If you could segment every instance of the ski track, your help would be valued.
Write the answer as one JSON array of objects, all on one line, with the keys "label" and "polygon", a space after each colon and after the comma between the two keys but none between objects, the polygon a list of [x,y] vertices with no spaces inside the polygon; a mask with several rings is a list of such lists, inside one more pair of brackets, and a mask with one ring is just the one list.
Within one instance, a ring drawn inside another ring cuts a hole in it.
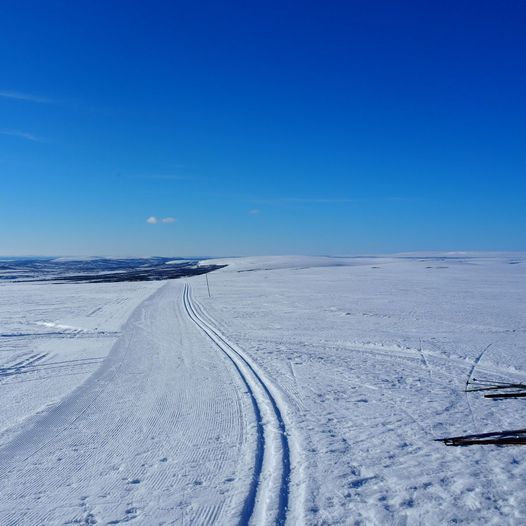
[{"label": "ski track", "polygon": [[[257,423],[257,443],[255,459],[254,474],[249,493],[244,505],[240,524],[249,524],[254,518],[258,524],[262,522],[269,512],[261,506],[267,506],[277,499],[277,510],[273,524],[282,525],[286,522],[289,503],[289,487],[291,471],[290,448],[287,430],[281,410],[266,381],[240,349],[228,341],[213,324],[213,320],[192,300],[190,285],[186,284],[183,293],[183,300],[187,314],[200,329],[232,362],[250,394]],[[277,496],[275,488],[263,487],[271,478],[270,474],[265,473],[265,468],[273,471],[280,470],[281,474]],[[269,447],[268,443],[272,440],[276,441],[275,434],[279,434],[279,443]],[[266,406],[269,421],[265,422],[261,416]],[[271,458],[269,462],[265,462],[265,456],[276,456],[276,449],[280,458]]]},{"label": "ski track", "polygon": [[[264,378],[233,344],[229,344],[192,301],[189,286],[171,282],[162,287],[136,308],[123,329],[123,333],[97,371],[82,385],[0,449],[0,524],[7,526],[39,526],[45,524],[115,524],[131,521],[141,524],[253,524],[285,524],[289,504],[290,452],[287,432],[280,408]],[[9,367],[35,366],[41,357],[29,356],[24,360]]]},{"label": "ski track", "polygon": [[483,349],[474,361],[472,366],[467,377],[465,390],[467,390],[470,382],[471,381],[477,367],[478,366],[487,350],[491,347],[492,344],[490,343]]}]

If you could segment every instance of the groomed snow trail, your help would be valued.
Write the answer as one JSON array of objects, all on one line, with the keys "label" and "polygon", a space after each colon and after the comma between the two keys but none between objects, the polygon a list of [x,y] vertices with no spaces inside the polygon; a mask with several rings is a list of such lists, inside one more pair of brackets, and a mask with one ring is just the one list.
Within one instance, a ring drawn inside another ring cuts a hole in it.
[{"label": "groomed snow trail", "polygon": [[239,349],[221,335],[191,298],[189,287],[181,282],[169,282],[139,306],[123,328],[123,333],[97,371],[82,385],[28,428],[24,429],[0,450],[0,525],[80,524],[117,524],[127,522],[139,524],[273,524],[285,522],[289,502],[290,456],[288,439],[281,411],[272,389]]},{"label": "groomed snow trail", "polygon": [[238,372],[250,395],[257,424],[257,442],[253,475],[248,496],[243,507],[241,523],[255,522],[257,525],[267,523],[272,516],[270,523],[281,525],[286,522],[289,500],[289,489],[291,470],[291,458],[288,434],[278,401],[271,392],[272,387],[239,347],[227,340],[213,324],[213,321],[192,298],[190,286],[186,284],[183,294],[183,300],[187,314],[199,328],[231,361]]}]

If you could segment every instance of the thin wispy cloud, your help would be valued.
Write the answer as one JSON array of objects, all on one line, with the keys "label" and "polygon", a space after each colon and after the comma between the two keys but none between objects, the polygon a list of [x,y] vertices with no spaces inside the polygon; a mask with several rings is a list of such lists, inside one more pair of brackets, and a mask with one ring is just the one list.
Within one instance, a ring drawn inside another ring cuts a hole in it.
[{"label": "thin wispy cloud", "polygon": [[171,174],[148,174],[143,176],[144,178],[156,180],[188,180],[192,179],[192,176],[187,175]]},{"label": "thin wispy cloud", "polygon": [[301,204],[345,204],[354,203],[359,201],[358,199],[344,198],[340,198],[322,197],[318,198],[300,197],[282,197],[284,198],[264,199],[258,199],[252,202],[257,203],[271,205]]},{"label": "thin wispy cloud", "polygon": [[57,104],[58,101],[44,97],[27,93],[19,92],[16,91],[0,90],[0,96],[1,98],[17,100],[43,104]]},{"label": "thin wispy cloud", "polygon": [[410,200],[409,198],[396,196],[376,196],[374,197],[339,198],[329,197],[282,197],[266,199],[253,199],[251,200],[253,204],[259,204],[280,206],[285,205],[334,205],[357,204],[361,204],[373,202],[406,201]]},{"label": "thin wispy cloud", "polygon": [[182,181],[191,180],[195,178],[189,175],[183,174],[136,174],[127,176],[136,179],[160,180],[169,181]]},{"label": "thin wispy cloud", "polygon": [[287,198],[282,201],[287,202],[293,203],[328,204],[334,204],[347,203],[351,203],[356,201],[355,199],[345,198],[304,198],[294,197],[292,198]]},{"label": "thin wispy cloud", "polygon": [[187,169],[188,167],[188,165],[187,164],[172,162],[164,162],[163,165],[164,166],[170,169]]},{"label": "thin wispy cloud", "polygon": [[15,137],[35,142],[44,142],[43,139],[31,133],[18,130],[5,129],[1,129],[0,134],[3,135]]},{"label": "thin wispy cloud", "polygon": [[149,216],[146,220],[147,223],[153,225],[161,223],[169,224],[173,223],[177,220],[173,217],[169,217],[171,216],[160,218],[156,216]]},{"label": "thin wispy cloud", "polygon": [[261,212],[261,210],[257,208],[254,208],[252,209],[247,212],[251,215],[259,215]]}]

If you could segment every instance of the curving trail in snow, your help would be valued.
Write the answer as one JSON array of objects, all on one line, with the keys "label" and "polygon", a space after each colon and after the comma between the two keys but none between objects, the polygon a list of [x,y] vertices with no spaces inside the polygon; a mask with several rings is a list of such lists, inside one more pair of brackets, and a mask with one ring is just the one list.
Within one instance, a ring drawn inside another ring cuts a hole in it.
[{"label": "curving trail in snow", "polygon": [[97,371],[83,384],[28,428],[24,429],[0,450],[0,525],[81,524],[117,524],[127,522],[142,524],[281,524],[285,522],[289,505],[290,455],[289,440],[280,407],[268,384],[240,350],[223,337],[191,297],[189,286],[179,282],[168,282],[136,309],[123,328],[123,333]]},{"label": "curving trail in snow", "polygon": [[250,395],[257,424],[257,441],[253,479],[242,513],[241,522],[246,523],[253,519],[257,524],[263,524],[273,516],[272,524],[282,525],[286,522],[289,500],[289,487],[291,471],[291,454],[286,425],[278,402],[271,392],[272,387],[241,349],[228,341],[213,324],[213,320],[192,300],[190,286],[186,285],[183,294],[184,306],[189,316],[201,330],[232,362],[238,372]]}]

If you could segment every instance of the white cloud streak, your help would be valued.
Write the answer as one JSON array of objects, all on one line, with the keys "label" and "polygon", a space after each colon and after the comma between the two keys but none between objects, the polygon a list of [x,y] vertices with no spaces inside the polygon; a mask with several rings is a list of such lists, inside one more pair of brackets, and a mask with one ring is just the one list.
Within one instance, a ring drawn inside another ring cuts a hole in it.
[{"label": "white cloud streak", "polygon": [[284,198],[266,199],[259,199],[253,200],[253,203],[258,204],[274,205],[309,204],[346,204],[355,203],[360,201],[359,199],[343,198],[327,198],[323,197],[317,198],[288,197],[282,197]]},{"label": "white cloud streak", "polygon": [[286,202],[296,203],[319,204],[329,204],[350,203],[354,202],[357,200],[345,198],[288,198],[283,200]]},{"label": "white cloud streak", "polygon": [[21,101],[25,101],[30,102],[44,104],[56,104],[57,101],[47,98],[38,96],[31,94],[5,90],[0,90],[0,97],[3,98]]},{"label": "white cloud streak", "polygon": [[177,220],[173,217],[169,217],[159,218],[155,216],[151,216],[146,219],[146,223],[153,225],[160,223],[170,224],[175,222]]},{"label": "white cloud streak", "polygon": [[43,139],[31,133],[26,132],[17,130],[5,129],[1,129],[0,134],[8,136],[16,137],[35,142],[44,142]]},{"label": "white cloud streak", "polygon": [[191,180],[194,178],[188,175],[166,174],[140,174],[136,177],[146,179],[158,180],[162,180],[171,181],[169,180],[178,181],[182,181]]}]

